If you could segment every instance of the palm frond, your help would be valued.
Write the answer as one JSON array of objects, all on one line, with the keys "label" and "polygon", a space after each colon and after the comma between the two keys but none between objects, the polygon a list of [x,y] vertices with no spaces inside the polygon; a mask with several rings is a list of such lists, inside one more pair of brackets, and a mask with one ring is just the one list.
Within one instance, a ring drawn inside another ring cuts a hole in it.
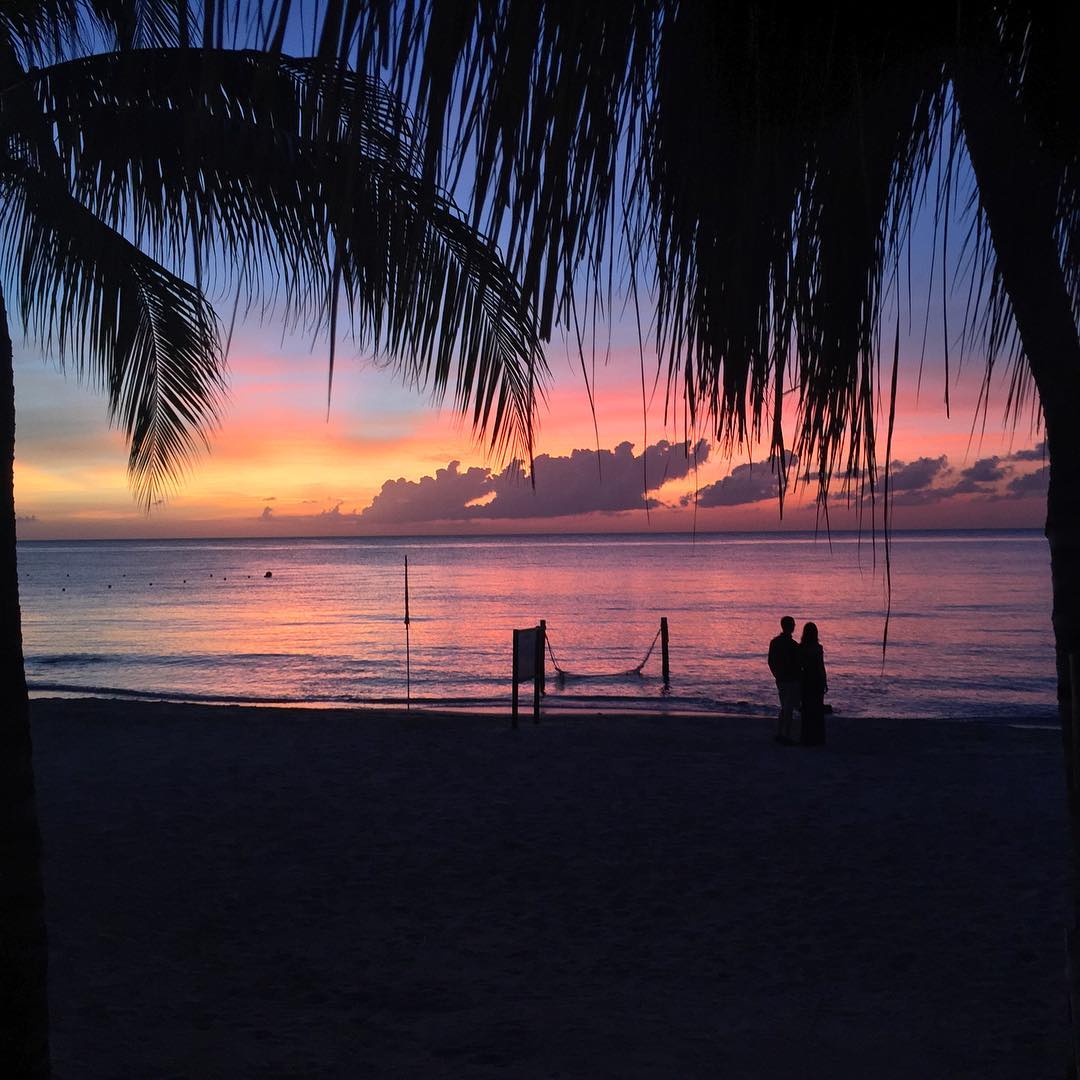
[{"label": "palm frond", "polygon": [[201,46],[217,48],[257,47],[265,38],[266,20],[275,18],[275,7],[258,0],[5,0],[0,7],[0,38],[24,66],[42,66],[78,55],[139,49]]},{"label": "palm frond", "polygon": [[[785,437],[780,424],[787,373],[798,377],[800,412],[792,444],[817,461],[824,495],[833,475],[874,477],[881,315],[917,210],[927,195],[943,212],[952,201],[963,162],[947,69],[964,23],[955,4],[896,10],[835,4],[792,10],[788,4],[632,0],[620,5],[585,5],[567,0],[404,0],[335,11],[321,37],[372,71],[386,71],[399,94],[416,104],[427,125],[426,169],[449,184],[464,166],[472,175],[468,213],[505,242],[508,261],[547,334],[554,321],[570,322],[573,290],[583,277],[598,290],[626,237],[629,264],[654,278],[658,351],[667,372],[669,393],[729,444],[758,436],[771,415],[773,448],[783,453]],[[1060,257],[1075,311],[1080,312],[1078,72],[1072,52],[1080,18],[1072,6],[995,5],[996,43],[1018,97],[1047,149],[1061,164],[1057,219]],[[992,363],[997,350],[1019,348],[1006,295],[986,246],[967,266],[975,276],[968,328]],[[940,175],[929,170],[938,153],[948,155]]]},{"label": "palm frond", "polygon": [[5,182],[0,223],[0,247],[17,309],[27,330],[62,363],[107,390],[110,420],[130,439],[129,472],[137,496],[144,506],[177,482],[186,464],[206,445],[206,432],[216,423],[224,391],[223,361],[215,315],[198,290],[167,271],[70,197],[63,187],[51,185],[13,161],[3,162]]},{"label": "palm frond", "polygon": [[418,177],[421,165],[409,117],[378,81],[341,72],[337,65],[241,52],[171,49],[127,52],[78,59],[36,72],[35,86],[47,136],[26,152],[34,168],[59,168],[74,197],[116,232],[121,232],[180,277],[190,274],[211,293],[233,295],[238,285],[249,306],[279,304],[286,321],[333,334],[339,297],[347,303],[356,337],[389,356],[411,383],[430,387],[438,398],[452,385],[455,403],[498,452],[529,456],[537,390],[547,373],[528,307],[494,247],[468,225],[447,197]]},{"label": "palm frond", "polygon": [[11,68],[11,61],[15,60],[24,67],[50,62],[62,56],[69,50],[78,46],[86,35],[85,5],[76,0],[6,0],[0,7],[0,54],[6,53],[6,62],[0,61],[0,67],[6,80],[18,75]]},{"label": "palm frond", "polygon": [[1027,125],[1035,132],[1045,158],[1058,164],[1057,236],[1065,278],[1074,309],[1074,319],[1080,324],[1080,112],[1075,105],[1080,98],[1080,69],[1075,60],[1075,44],[1080,38],[1080,9],[1070,4],[1030,6],[1026,4],[1006,5],[999,22],[1000,35]]},{"label": "palm frond", "polygon": [[[334,235],[341,262],[343,288],[359,328],[414,386],[431,389],[437,401],[452,387],[454,407],[471,421],[475,436],[488,435],[493,454],[532,459],[532,437],[538,397],[542,397],[548,370],[532,320],[523,317],[519,289],[493,246],[477,245],[476,235],[448,201],[432,201],[420,181],[410,183],[407,177],[398,177],[390,192],[352,184],[353,219]],[[392,216],[385,215],[387,194],[395,199]]]},{"label": "palm frond", "polygon": [[73,193],[113,227],[127,231],[158,258],[179,269],[201,255],[200,274],[228,261],[253,302],[264,292],[284,295],[292,313],[310,317],[325,301],[314,285],[325,282],[330,221],[326,187],[328,171],[350,167],[360,172],[384,169],[407,175],[412,167],[410,129],[400,106],[373,80],[350,80],[338,90],[336,115],[327,121],[332,70],[313,62],[293,62],[254,53],[155,50],[87,57],[40,71],[36,85],[45,119],[56,133],[57,153],[68,174]]}]

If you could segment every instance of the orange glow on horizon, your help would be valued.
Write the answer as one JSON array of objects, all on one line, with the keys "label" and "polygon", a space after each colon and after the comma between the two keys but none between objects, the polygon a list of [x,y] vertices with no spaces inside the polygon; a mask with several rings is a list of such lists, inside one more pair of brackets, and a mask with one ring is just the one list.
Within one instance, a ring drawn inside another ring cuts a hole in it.
[{"label": "orange glow on horizon", "polygon": [[[100,428],[50,437],[47,406],[38,414],[21,400],[15,490],[23,538],[89,535],[277,535],[326,531],[415,532],[597,531],[814,528],[813,485],[804,485],[789,497],[782,523],[774,501],[727,507],[638,510],[538,518],[412,523],[408,528],[359,525],[355,519],[389,480],[418,481],[453,462],[499,470],[505,463],[491,458],[450,408],[435,409],[373,365],[343,365],[327,417],[325,371],[321,364],[248,352],[234,358],[233,393],[220,430],[211,434],[211,450],[192,465],[179,489],[145,517],[134,503],[126,477],[126,451],[119,433],[107,431],[100,397],[89,401]],[[539,422],[534,452],[563,458],[578,449],[612,448],[629,441],[640,454],[646,434],[637,351],[624,349],[596,368],[596,427],[580,371],[559,356],[551,362],[556,375]],[[1003,432],[993,410],[1004,394],[992,398],[985,436],[972,435],[979,379],[960,380],[952,391],[952,419],[945,417],[941,371],[928,364],[917,403],[913,376],[902,380],[893,443],[893,459],[947,456],[957,470],[981,458],[1031,446],[1037,438],[1031,431]],[[982,504],[959,496],[948,506],[904,507],[896,520],[900,527],[1038,524],[1044,512],[1038,498]],[[714,450],[696,473],[663,486],[659,497],[672,505],[728,475],[733,467],[765,458],[768,449],[759,445],[728,458]],[[682,441],[682,410],[665,418],[663,382],[648,401],[647,442]],[[836,499],[832,527],[856,527],[859,521]]]}]

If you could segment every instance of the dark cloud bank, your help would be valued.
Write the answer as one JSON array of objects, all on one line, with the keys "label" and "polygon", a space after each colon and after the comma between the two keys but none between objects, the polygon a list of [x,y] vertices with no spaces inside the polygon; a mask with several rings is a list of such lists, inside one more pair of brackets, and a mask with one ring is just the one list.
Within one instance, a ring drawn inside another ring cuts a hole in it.
[{"label": "dark cloud bank", "polygon": [[[741,506],[778,498],[780,485],[778,469],[769,461],[736,465],[728,476],[701,489],[696,495],[697,505],[701,508]],[[695,496],[684,496],[680,501],[683,506],[693,505]],[[789,461],[793,468],[797,468],[797,458],[793,457]]]},{"label": "dark cloud bank", "polygon": [[[889,490],[894,505],[922,506],[938,503],[962,494],[990,499],[1045,496],[1048,473],[1047,466],[1032,472],[1016,472],[1016,464],[1042,460],[1043,452],[1041,444],[1031,450],[1020,451],[1005,457],[996,456],[980,459],[969,467],[958,470],[950,466],[947,456],[921,457],[910,462],[893,461],[890,469]],[[728,476],[702,489],[696,497],[700,508],[743,506],[777,498],[779,491],[778,473],[768,460],[737,465]],[[804,482],[816,482],[818,475],[811,473],[804,478]],[[681,501],[683,505],[692,505],[694,496],[686,496]],[[793,476],[798,465],[797,458],[790,461]]]},{"label": "dark cloud bank", "polygon": [[[267,504],[260,520],[356,527],[365,525],[404,526],[443,521],[476,521],[536,519],[595,513],[615,513],[644,508],[643,481],[647,475],[648,507],[675,507],[660,496],[667,482],[686,478],[695,465],[708,461],[710,449],[704,439],[696,444],[658,442],[639,455],[628,441],[609,451],[575,450],[568,456],[539,455],[534,461],[535,489],[519,461],[497,474],[484,467],[462,468],[458,460],[418,480],[388,479],[368,507],[343,513],[340,503],[315,515],[279,515]],[[1046,496],[1048,465],[1029,472],[1031,463],[1044,459],[1041,445],[1030,450],[979,459],[967,468],[954,469],[945,455],[891,463],[890,495],[897,506],[927,506],[958,496],[989,500]],[[701,489],[696,496],[699,508],[737,507],[778,499],[778,474],[767,460],[736,465],[729,475]],[[693,506],[694,495],[680,497],[677,506]],[[793,457],[791,476],[799,465]]]},{"label": "dark cloud bank", "polygon": [[1048,466],[1032,471],[1017,471],[1016,465],[1041,460],[1043,453],[1041,444],[1031,450],[1024,450],[1002,457],[996,456],[980,459],[967,468],[957,470],[950,467],[947,457],[920,458],[910,463],[893,462],[890,480],[890,490],[895,505],[917,506],[938,503],[957,496],[973,496],[992,501],[1009,498],[1045,497],[1048,483]]},{"label": "dark cloud bank", "polygon": [[[535,489],[519,461],[499,474],[477,466],[461,472],[459,461],[417,481],[402,479],[386,481],[370,506],[361,511],[360,521],[370,524],[402,524],[446,520],[483,520],[556,517],[596,512],[613,513],[645,507],[644,486],[654,493],[669,481],[685,478],[694,466],[708,460],[709,446],[703,439],[694,447],[662,441],[648,448],[643,455],[634,455],[632,443],[623,442],[613,450],[576,450],[566,457],[539,455],[534,462]],[[651,495],[647,505],[654,507],[665,504]]]}]

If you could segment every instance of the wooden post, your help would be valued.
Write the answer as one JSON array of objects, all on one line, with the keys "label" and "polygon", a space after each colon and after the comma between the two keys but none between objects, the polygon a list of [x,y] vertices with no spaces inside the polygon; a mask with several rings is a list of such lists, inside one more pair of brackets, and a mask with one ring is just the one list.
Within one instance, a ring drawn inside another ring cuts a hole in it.
[{"label": "wooden post", "polygon": [[544,654],[543,650],[545,625],[542,620],[535,637],[534,656],[534,698],[533,703],[534,723],[538,724],[540,720],[540,702],[543,684],[543,672]]},{"label": "wooden post", "polygon": [[512,727],[516,729],[518,726],[518,703],[519,699],[518,682],[519,669],[518,658],[519,631],[514,628],[513,633],[512,689]]},{"label": "wooden post", "polygon": [[662,617],[660,623],[660,630],[662,653],[662,674],[664,683],[668,684],[670,680],[669,649],[669,640],[668,621],[666,617]]},{"label": "wooden post", "polygon": [[407,667],[407,712],[411,711],[411,668],[410,625],[409,595],[408,572],[408,560],[406,554],[404,564],[404,583],[405,595],[404,624],[406,632]]},{"label": "wooden post", "polygon": [[546,674],[545,670],[546,654],[546,620],[541,619],[539,623],[540,637],[540,657],[538,667],[538,673],[541,695],[546,695]]}]

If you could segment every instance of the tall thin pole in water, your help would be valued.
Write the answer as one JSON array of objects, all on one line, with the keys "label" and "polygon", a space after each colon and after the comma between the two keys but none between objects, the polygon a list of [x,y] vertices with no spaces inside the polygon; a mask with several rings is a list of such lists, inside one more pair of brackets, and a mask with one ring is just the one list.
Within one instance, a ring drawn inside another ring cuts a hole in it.
[{"label": "tall thin pole in water", "polygon": [[410,625],[409,602],[408,571],[408,560],[406,554],[404,575],[405,589],[404,623],[406,631],[406,638],[407,662],[406,666],[407,678],[407,711],[411,711],[411,672]]}]

